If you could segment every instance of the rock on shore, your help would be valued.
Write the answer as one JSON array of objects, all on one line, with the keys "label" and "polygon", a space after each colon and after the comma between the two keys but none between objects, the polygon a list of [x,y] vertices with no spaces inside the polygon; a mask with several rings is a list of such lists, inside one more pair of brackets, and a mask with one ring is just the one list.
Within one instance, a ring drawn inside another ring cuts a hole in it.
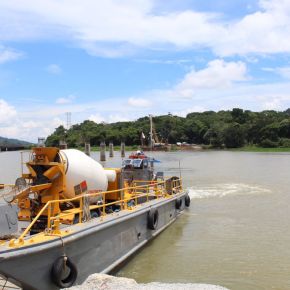
[{"label": "rock on shore", "polygon": [[81,285],[68,288],[71,290],[117,290],[165,290],[163,289],[171,290],[228,290],[228,289],[220,286],[214,285],[205,284],[179,283],[164,283],[154,282],[146,284],[138,284],[135,280],[127,278],[117,277],[112,276],[104,274],[94,274],[89,276],[87,280]]}]

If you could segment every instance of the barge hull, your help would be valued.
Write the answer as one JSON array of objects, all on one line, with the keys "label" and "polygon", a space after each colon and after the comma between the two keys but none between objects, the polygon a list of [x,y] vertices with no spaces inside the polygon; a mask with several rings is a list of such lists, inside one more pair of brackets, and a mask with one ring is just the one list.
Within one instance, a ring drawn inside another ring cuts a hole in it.
[{"label": "barge hull", "polygon": [[[53,263],[65,253],[77,267],[78,271],[78,276],[75,284],[82,284],[90,274],[97,273],[108,273],[116,267],[174,221],[184,208],[186,192],[183,192],[171,198],[163,198],[151,201],[144,204],[135,210],[116,213],[100,218],[93,219],[89,222],[77,225],[78,230],[73,233],[61,238],[57,238],[50,242],[28,246],[16,249],[5,250],[1,246],[0,257],[0,274],[6,277],[11,281],[26,290],[33,290],[37,289],[46,290],[55,290],[60,288],[52,282],[51,275],[51,270]],[[159,214],[158,224],[155,230],[148,229],[148,213],[151,208],[157,209]],[[182,203],[180,208],[176,210],[176,199],[182,198]]]}]

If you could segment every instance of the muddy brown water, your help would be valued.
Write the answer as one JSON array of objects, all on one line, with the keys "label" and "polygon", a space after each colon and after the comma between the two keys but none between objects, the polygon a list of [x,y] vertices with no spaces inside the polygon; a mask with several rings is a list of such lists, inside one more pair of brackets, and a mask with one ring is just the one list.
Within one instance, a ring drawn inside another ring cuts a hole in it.
[{"label": "muddy brown water", "polygon": [[[132,278],[141,283],[156,281],[170,283],[208,283],[220,285],[234,290],[271,289],[290,289],[290,153],[256,153],[212,151],[210,152],[156,152],[151,155],[162,162],[156,164],[156,170],[165,171],[167,175],[182,175],[184,187],[188,188],[191,199],[191,207],[174,223],[145,247],[118,271],[117,275]],[[19,152],[0,152],[0,183],[13,183],[21,171]],[[107,153],[107,161],[103,164],[108,167],[119,167],[122,159],[117,151],[114,158],[109,158]],[[92,157],[99,161],[99,152],[93,152]]]}]

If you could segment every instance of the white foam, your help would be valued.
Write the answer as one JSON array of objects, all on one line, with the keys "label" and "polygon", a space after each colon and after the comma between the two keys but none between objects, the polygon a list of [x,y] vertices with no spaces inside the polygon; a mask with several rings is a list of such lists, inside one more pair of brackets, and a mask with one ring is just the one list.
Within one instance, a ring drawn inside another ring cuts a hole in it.
[{"label": "white foam", "polygon": [[272,192],[268,189],[257,185],[244,184],[240,183],[225,183],[223,184],[217,184],[206,186],[200,186],[188,188],[189,192],[189,195],[191,199],[211,198],[214,197],[223,197],[233,195],[245,195],[264,194]]}]

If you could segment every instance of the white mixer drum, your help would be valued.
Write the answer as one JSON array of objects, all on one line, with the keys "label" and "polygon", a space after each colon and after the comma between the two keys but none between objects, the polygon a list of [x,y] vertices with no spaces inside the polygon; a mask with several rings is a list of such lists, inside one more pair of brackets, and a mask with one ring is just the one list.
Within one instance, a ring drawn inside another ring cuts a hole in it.
[{"label": "white mixer drum", "polygon": [[71,198],[75,196],[75,187],[84,181],[86,181],[88,190],[101,191],[107,190],[108,184],[108,179],[105,171],[101,164],[96,161],[82,152],[78,150],[74,149],[68,149],[64,150],[60,150],[61,157],[65,161],[66,183],[66,187],[65,198]]}]

